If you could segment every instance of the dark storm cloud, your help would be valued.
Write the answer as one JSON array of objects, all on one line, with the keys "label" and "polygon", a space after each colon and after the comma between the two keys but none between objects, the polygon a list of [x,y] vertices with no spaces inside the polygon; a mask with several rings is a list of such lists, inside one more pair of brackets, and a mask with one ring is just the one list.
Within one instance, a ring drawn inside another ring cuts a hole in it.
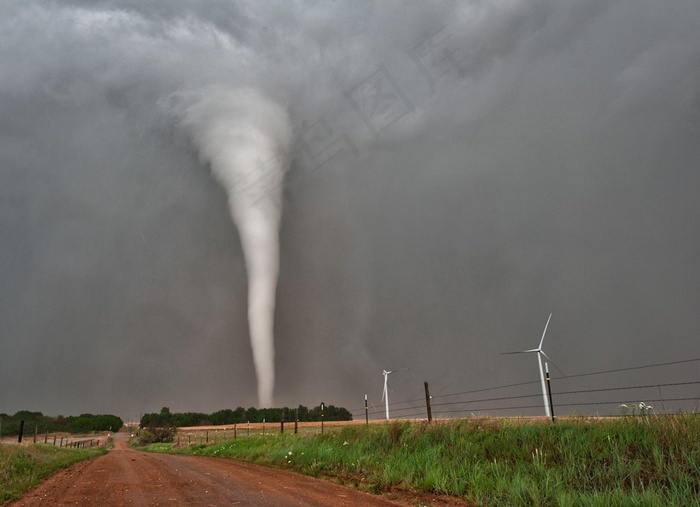
[{"label": "dark storm cloud", "polygon": [[[239,237],[228,215],[226,197],[162,103],[175,93],[218,87],[257,87],[290,109],[295,128],[295,156],[284,191],[276,322],[277,394],[280,404],[327,402],[357,408],[366,392],[378,405],[384,369],[411,367],[392,376],[392,401],[420,398],[423,380],[430,381],[435,395],[537,379],[534,357],[500,356],[500,352],[535,347],[548,313],[553,312],[545,349],[567,374],[698,357],[696,303],[699,299],[698,222],[700,99],[700,9],[696,1],[452,2],[182,2],[4,2],[0,19],[0,307],[2,412],[28,408],[47,412],[114,411],[127,418],[168,405],[174,410],[208,410],[255,403],[255,380],[246,321],[246,277]],[[660,371],[660,381],[693,380],[691,370]],[[648,373],[618,379],[632,386]]]}]

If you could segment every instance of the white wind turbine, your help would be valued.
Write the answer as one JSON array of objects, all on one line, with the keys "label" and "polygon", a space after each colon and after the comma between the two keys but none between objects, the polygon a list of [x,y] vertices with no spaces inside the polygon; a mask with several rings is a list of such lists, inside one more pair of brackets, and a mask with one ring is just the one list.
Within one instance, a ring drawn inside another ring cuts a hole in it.
[{"label": "white wind turbine", "polygon": [[385,408],[386,420],[389,420],[389,412],[388,389],[388,378],[389,374],[393,373],[393,372],[405,370],[405,369],[386,371],[388,370],[383,370],[384,381],[384,385],[383,390],[382,399],[385,403]]},{"label": "white wind turbine", "polygon": [[537,353],[537,354],[543,399],[546,417],[551,416],[550,407],[548,400],[544,369],[543,370],[542,355],[551,362],[551,360],[542,349],[544,338],[552,315],[551,312],[548,318],[538,347],[534,349],[516,352],[508,352],[503,354]]}]

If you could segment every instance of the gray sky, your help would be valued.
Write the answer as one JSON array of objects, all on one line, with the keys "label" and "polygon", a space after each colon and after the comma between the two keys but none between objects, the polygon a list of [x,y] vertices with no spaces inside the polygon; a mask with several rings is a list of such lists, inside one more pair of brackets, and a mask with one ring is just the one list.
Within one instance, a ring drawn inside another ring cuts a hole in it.
[{"label": "gray sky", "polygon": [[[410,368],[390,375],[390,399],[412,416],[428,380],[437,403],[466,399],[446,395],[538,380],[536,357],[499,354],[536,347],[549,312],[553,314],[544,349],[571,380],[555,379],[554,392],[697,381],[698,362],[578,378],[583,373],[700,358],[698,303],[700,299],[700,4],[695,0],[396,2],[61,1],[9,0],[0,9],[0,413],[31,408],[51,415],[108,412],[128,418],[169,405],[172,411],[206,411],[255,405],[257,398],[246,314],[246,273],[238,233],[229,216],[226,195],[168,110],[174,96],[216,88],[256,87],[288,109],[294,126],[294,158],[285,182],[280,237],[280,271],[275,322],[277,405],[332,403],[358,412],[365,393],[379,410],[384,369]],[[559,403],[650,400],[697,396],[697,385],[556,397]],[[540,404],[539,397],[484,405],[447,405],[441,411]],[[478,399],[540,392],[537,383],[473,396]],[[562,407],[561,412],[618,411],[612,404]],[[665,409],[695,407],[696,401],[664,401]],[[541,413],[538,408],[496,413]]]}]

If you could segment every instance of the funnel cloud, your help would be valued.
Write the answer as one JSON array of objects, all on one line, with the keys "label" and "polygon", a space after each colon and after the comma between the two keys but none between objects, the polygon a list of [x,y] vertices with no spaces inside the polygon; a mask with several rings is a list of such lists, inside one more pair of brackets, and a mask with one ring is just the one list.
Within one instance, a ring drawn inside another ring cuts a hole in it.
[{"label": "funnel cloud", "polygon": [[285,110],[253,89],[235,90],[210,90],[200,94],[181,111],[181,124],[190,134],[203,162],[210,164],[212,172],[226,190],[231,215],[238,228],[243,250],[248,277],[248,317],[251,343],[258,385],[258,407],[272,407],[273,401],[275,370],[274,357],[274,319],[275,297],[279,267],[279,235],[281,192],[288,161],[291,138],[291,127]]}]

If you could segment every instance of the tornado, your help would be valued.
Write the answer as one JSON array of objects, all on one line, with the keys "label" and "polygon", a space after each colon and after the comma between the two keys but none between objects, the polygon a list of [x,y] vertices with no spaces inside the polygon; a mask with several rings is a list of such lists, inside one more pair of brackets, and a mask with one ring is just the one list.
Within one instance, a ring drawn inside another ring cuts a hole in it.
[{"label": "tornado", "polygon": [[279,266],[279,233],[284,175],[288,167],[292,130],[287,110],[255,89],[217,89],[188,96],[181,112],[181,124],[188,132],[199,153],[200,160],[209,165],[213,174],[227,192],[230,214],[239,232],[245,261],[248,281],[248,320],[253,359],[257,378],[259,408],[271,407],[273,403],[275,375],[274,322],[275,300]]}]

